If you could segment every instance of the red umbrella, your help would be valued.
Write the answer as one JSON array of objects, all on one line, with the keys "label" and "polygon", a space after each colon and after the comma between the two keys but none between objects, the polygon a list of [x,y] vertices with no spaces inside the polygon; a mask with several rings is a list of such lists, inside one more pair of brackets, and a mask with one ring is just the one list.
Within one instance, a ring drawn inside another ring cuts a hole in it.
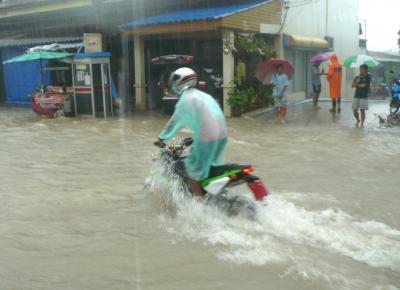
[{"label": "red umbrella", "polygon": [[292,65],[287,60],[283,59],[276,59],[272,58],[258,64],[256,69],[256,73],[255,75],[258,80],[264,84],[269,84],[271,83],[271,79],[274,73],[276,73],[276,66],[278,65],[282,65],[283,67],[283,73],[284,73],[288,76],[289,80],[293,77],[294,69]]}]

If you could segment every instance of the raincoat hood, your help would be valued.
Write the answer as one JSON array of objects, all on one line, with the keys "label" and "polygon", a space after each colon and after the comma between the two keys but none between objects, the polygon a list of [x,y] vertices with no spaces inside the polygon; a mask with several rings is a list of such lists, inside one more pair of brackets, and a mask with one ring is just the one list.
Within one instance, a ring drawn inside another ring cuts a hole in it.
[{"label": "raincoat hood", "polygon": [[336,54],[332,54],[330,58],[331,62],[337,64],[339,63],[339,60]]},{"label": "raincoat hood", "polygon": [[331,62],[326,77],[329,82],[330,91],[330,95],[331,99],[334,99],[341,98],[341,88],[342,74],[343,72],[342,67],[336,54],[332,54],[330,58]]}]

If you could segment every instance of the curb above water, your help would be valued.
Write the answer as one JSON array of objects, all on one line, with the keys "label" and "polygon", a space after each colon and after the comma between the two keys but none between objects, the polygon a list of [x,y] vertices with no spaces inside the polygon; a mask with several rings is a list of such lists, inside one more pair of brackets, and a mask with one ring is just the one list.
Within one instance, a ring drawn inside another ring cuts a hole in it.
[{"label": "curb above water", "polygon": [[[243,114],[244,117],[257,117],[264,114],[268,114],[273,112],[275,111],[274,107],[268,107],[270,108],[265,108]],[[294,108],[299,105],[312,102],[311,98],[307,99],[304,99],[293,102],[289,102],[288,104],[288,108],[290,109]],[[319,102],[331,102],[331,99],[327,98],[321,98],[320,97]],[[370,102],[381,102],[385,100],[385,99],[378,100],[372,99],[367,100]],[[342,99],[342,102],[352,102],[352,99]]]}]

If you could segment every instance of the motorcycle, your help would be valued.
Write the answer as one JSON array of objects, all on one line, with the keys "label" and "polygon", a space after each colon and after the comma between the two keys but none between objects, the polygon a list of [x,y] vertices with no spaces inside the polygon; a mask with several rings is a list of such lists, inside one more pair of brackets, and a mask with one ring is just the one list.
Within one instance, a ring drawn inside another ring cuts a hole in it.
[{"label": "motorcycle", "polygon": [[[252,220],[256,219],[257,213],[257,207],[255,201],[265,205],[265,199],[269,194],[267,189],[259,177],[253,174],[253,169],[251,165],[228,164],[217,166],[211,166],[209,175],[206,179],[199,181],[205,193],[204,200],[207,205],[211,205],[223,210],[229,216],[243,215]],[[183,156],[183,151],[193,143],[193,138],[187,138],[178,144],[174,145],[169,144],[161,148],[158,160],[161,160],[165,170],[164,174],[177,177],[183,186],[185,192],[193,193],[190,187],[189,177],[184,164],[184,159],[188,156]],[[229,194],[229,189],[240,185],[246,183],[253,195],[253,199],[243,195],[233,195]]]}]

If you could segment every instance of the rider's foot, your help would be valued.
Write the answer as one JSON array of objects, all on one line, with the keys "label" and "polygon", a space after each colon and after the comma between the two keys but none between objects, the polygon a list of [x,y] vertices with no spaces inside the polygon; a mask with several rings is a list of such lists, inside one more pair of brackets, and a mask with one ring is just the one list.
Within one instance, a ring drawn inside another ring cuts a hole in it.
[{"label": "rider's foot", "polygon": [[195,180],[191,180],[191,188],[193,192],[194,197],[197,199],[203,199],[205,192],[202,187],[200,183],[199,182]]},{"label": "rider's foot", "polygon": [[203,196],[196,196],[195,194],[194,199],[195,201],[201,203],[203,203],[205,199],[205,197]]}]

